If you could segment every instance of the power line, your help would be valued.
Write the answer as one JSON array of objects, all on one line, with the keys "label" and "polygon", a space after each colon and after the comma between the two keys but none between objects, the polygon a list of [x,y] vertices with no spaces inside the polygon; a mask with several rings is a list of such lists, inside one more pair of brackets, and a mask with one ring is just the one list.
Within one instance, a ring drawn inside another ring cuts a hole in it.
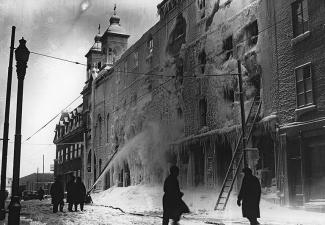
[{"label": "power line", "polygon": [[35,132],[29,137],[23,142],[25,142],[31,139],[32,137],[38,133],[43,129],[61,114],[62,111],[66,109],[79,99],[82,95],[80,95],[76,98],[62,110],[61,111],[60,113],[57,114],[44,125]]},{"label": "power line", "polygon": [[[78,62],[79,61],[74,61],[62,58],[49,55],[32,51],[29,53],[33,54],[50,58],[71,63],[84,66],[88,66],[86,64]],[[173,17],[169,20],[152,34],[150,35],[153,35],[160,31],[160,30],[166,26],[173,20],[177,17],[178,13],[182,12],[196,2],[194,1],[181,9],[176,13],[174,17]],[[286,17],[276,22],[275,23],[258,32],[256,36],[249,38],[244,39],[239,42],[235,42],[238,44],[248,41],[248,40],[256,37],[263,32],[282,22],[287,19]],[[165,76],[167,75],[163,75],[151,73],[136,72],[126,71],[116,71],[118,72],[122,72],[130,74],[138,75],[151,76],[155,76],[160,77]],[[134,50],[129,52],[128,54],[123,57],[123,59],[128,57],[143,45],[147,42],[144,39],[143,43],[139,44]],[[209,35],[218,31],[217,27],[216,29],[198,35],[193,39],[197,39],[201,36]],[[220,53],[215,56],[219,56],[225,53],[224,51]],[[199,66],[201,65],[199,64],[194,67]],[[170,77],[172,76],[167,76]]]}]

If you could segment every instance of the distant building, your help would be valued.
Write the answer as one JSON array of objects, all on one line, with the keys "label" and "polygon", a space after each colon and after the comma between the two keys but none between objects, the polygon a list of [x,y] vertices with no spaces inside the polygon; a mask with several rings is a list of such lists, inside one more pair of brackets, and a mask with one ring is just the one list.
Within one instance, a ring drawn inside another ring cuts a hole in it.
[{"label": "distant building", "polygon": [[6,189],[8,192],[10,196],[12,189],[11,191],[12,187],[12,178],[8,178],[7,176],[6,181]]},{"label": "distant building", "polygon": [[41,187],[44,189],[45,193],[45,194],[49,194],[50,187],[51,185],[54,181],[54,174],[52,173],[35,173],[22,177],[19,179],[19,183],[20,191],[27,191],[29,192],[36,191]]},{"label": "distant building", "polygon": [[82,104],[70,112],[62,112],[60,119],[56,127],[55,131],[54,144],[56,144],[56,158],[54,162],[54,175],[55,177],[59,175],[63,176],[64,183],[66,183],[70,174],[75,175],[73,176],[83,177],[82,166],[83,149],[84,131],[82,116],[83,105]]}]

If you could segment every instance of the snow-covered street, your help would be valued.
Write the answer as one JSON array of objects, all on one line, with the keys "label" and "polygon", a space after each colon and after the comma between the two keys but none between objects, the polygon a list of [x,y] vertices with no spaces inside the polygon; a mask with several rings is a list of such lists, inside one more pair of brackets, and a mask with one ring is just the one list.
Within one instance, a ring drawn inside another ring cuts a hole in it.
[{"label": "snow-covered street", "polygon": [[[74,224],[99,225],[127,225],[131,224],[152,225],[161,224],[161,220],[162,211],[161,200],[162,192],[160,186],[138,185],[139,186],[121,187],[113,187],[103,192],[97,193],[92,195],[94,203],[91,205],[85,205],[85,212],[68,212],[65,204],[64,212],[52,213],[52,207],[49,199],[43,201],[33,200],[22,202],[21,220],[21,224],[40,225],[70,225]],[[247,220],[241,216],[241,209],[235,205],[235,198],[230,199],[229,205],[224,213],[220,213],[213,211],[213,205],[215,202],[215,192],[202,189],[192,190],[184,190],[184,200],[190,207],[192,213],[184,215],[180,222],[180,225],[193,225],[216,224],[232,225],[233,224],[249,224]],[[309,212],[301,210],[295,210],[278,206],[262,200],[260,205],[261,213],[260,223],[264,225],[323,225],[325,220],[325,214],[321,213]]]}]

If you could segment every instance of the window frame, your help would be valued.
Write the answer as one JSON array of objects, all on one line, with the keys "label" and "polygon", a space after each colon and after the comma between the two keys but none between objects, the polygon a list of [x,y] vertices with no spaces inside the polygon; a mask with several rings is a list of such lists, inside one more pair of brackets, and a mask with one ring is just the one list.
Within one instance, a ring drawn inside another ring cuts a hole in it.
[{"label": "window frame", "polygon": [[[300,35],[304,34],[305,32],[309,31],[309,21],[308,4],[308,0],[296,0],[291,4],[292,20],[293,38],[297,37]],[[298,19],[300,15],[302,18],[303,23],[301,24],[302,26],[302,31],[300,32],[298,27],[299,25]],[[297,9],[299,9],[299,5],[301,9],[299,13],[297,15],[296,10]],[[306,3],[306,7],[304,10],[304,1]],[[305,22],[304,20],[307,18],[307,19]],[[305,14],[306,12],[306,16],[304,16]],[[306,26],[305,28],[305,24],[306,22]]]},{"label": "window frame", "polygon": [[200,98],[199,103],[199,115],[200,127],[202,127],[207,126],[207,122],[208,106],[207,98],[203,97],[205,98]]},{"label": "window frame", "polygon": [[[309,62],[295,68],[294,70],[295,80],[295,84],[296,94],[295,92],[296,98],[296,108],[299,109],[310,106],[315,104],[314,96],[313,79],[312,68],[312,64],[313,63]],[[309,67],[309,77],[307,78],[304,77],[304,69],[306,68]],[[299,104],[299,96],[302,95],[304,96],[304,104]],[[298,80],[298,71],[301,70],[302,70],[302,80]],[[302,83],[303,85],[303,92],[299,92],[299,83]],[[311,93],[311,100],[313,100],[309,103],[308,104],[307,94],[310,93]],[[310,89],[308,89],[306,82],[307,79],[310,79]]]}]

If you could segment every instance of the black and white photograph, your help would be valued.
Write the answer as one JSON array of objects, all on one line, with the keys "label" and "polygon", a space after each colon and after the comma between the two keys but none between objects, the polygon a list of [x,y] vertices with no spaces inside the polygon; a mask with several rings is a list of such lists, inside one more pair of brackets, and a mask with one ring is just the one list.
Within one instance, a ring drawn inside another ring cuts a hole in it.
[{"label": "black and white photograph", "polygon": [[315,0],[0,0],[0,162],[1,168],[0,191],[0,225],[279,225],[325,225],[325,1]]}]

